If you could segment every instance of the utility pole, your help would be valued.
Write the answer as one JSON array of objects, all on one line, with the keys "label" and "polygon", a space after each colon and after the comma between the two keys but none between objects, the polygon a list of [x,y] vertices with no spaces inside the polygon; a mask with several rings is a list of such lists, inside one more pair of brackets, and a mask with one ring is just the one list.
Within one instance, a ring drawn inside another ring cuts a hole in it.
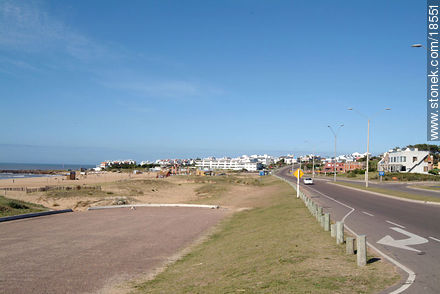
[{"label": "utility pole", "polygon": [[[365,181],[365,187],[368,188],[369,184],[369,151],[370,131],[370,118],[367,117],[367,116],[353,108],[348,108],[349,111],[354,111],[358,113],[361,116],[367,119],[368,124],[367,131],[367,147],[366,162]],[[386,108],[384,109],[379,111],[374,115],[372,117],[376,116],[378,114],[384,110],[387,111],[391,110],[391,108]],[[414,46],[412,47],[416,47],[418,46]]]}]

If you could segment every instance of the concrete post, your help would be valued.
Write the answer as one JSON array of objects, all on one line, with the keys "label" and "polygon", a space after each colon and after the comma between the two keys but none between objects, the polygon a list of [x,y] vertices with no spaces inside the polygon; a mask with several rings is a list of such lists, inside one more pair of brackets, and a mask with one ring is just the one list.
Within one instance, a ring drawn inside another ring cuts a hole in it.
[{"label": "concrete post", "polygon": [[331,237],[336,237],[336,228],[335,224],[331,224],[330,227]]},{"label": "concrete post", "polygon": [[325,213],[324,216],[324,231],[330,231],[330,215],[329,213]]},{"label": "concrete post", "polygon": [[354,238],[352,237],[346,237],[346,253],[347,255],[351,255],[354,254]]},{"label": "concrete post", "polygon": [[344,242],[344,223],[340,221],[339,221],[337,222],[336,223],[336,244],[343,244]]},{"label": "concrete post", "polygon": [[357,238],[357,265],[360,266],[365,266],[367,263],[367,253],[366,240],[366,236],[364,235],[359,235]]},{"label": "concrete post", "polygon": [[322,215],[323,211],[323,210],[321,206],[318,206],[317,211],[317,219],[319,222]]}]

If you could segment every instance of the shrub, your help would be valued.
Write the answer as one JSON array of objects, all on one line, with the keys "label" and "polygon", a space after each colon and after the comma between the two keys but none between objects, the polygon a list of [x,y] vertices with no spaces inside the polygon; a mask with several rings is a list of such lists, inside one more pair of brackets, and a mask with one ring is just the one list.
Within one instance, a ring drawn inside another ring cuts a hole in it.
[{"label": "shrub", "polygon": [[429,173],[434,175],[438,175],[440,170],[438,169],[432,169],[434,170],[430,170]]},{"label": "shrub", "polygon": [[356,177],[356,173],[352,172],[348,172],[347,175],[347,177],[352,178]]},{"label": "shrub", "polygon": [[26,205],[17,201],[9,201],[8,204],[8,206],[14,209],[28,209],[30,208]]}]

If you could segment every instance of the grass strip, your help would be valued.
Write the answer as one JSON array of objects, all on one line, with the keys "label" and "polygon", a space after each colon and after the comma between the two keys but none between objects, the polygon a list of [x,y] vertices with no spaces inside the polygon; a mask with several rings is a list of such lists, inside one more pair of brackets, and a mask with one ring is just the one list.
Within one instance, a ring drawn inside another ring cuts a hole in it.
[{"label": "grass strip", "polygon": [[12,216],[21,214],[32,213],[36,212],[47,211],[48,209],[41,205],[23,201],[7,198],[3,196],[0,196],[0,217]]},{"label": "grass strip", "polygon": [[152,280],[134,285],[133,293],[375,293],[397,282],[401,278],[390,264],[379,261],[362,268],[356,266],[355,256],[345,256],[343,246],[338,246],[328,232],[324,232],[314,218],[310,215],[302,202],[294,197],[292,188],[283,182],[277,180],[278,191],[264,197],[271,197],[270,204],[263,207],[237,213],[222,222],[214,233],[203,243],[198,245],[188,254],[173,264]]},{"label": "grass strip", "polygon": [[435,186],[418,185],[414,185],[410,186],[410,187],[422,189],[433,191],[437,191],[440,192],[440,188],[439,186],[433,187]]},{"label": "grass strip", "polygon": [[373,187],[369,187],[367,188],[361,184],[342,182],[334,182],[335,184],[345,186],[351,187],[367,191],[375,192],[384,194],[397,197],[416,200],[425,201],[436,202],[440,202],[440,198],[436,197],[407,193],[399,191],[389,189]]}]

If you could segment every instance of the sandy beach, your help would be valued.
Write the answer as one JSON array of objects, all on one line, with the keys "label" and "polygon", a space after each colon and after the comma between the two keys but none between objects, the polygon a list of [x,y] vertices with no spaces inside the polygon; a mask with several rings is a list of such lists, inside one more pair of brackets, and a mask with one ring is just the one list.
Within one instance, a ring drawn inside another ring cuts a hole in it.
[{"label": "sandy beach", "polygon": [[117,181],[117,180],[132,179],[155,178],[157,173],[145,173],[139,174],[127,173],[105,172],[100,172],[98,173],[89,173],[86,175],[77,175],[78,180],[68,180],[66,176],[53,176],[41,177],[25,178],[3,179],[0,180],[0,188],[5,187],[39,187],[57,185],[63,185],[67,186],[76,185],[92,185],[100,183],[105,183]]}]

